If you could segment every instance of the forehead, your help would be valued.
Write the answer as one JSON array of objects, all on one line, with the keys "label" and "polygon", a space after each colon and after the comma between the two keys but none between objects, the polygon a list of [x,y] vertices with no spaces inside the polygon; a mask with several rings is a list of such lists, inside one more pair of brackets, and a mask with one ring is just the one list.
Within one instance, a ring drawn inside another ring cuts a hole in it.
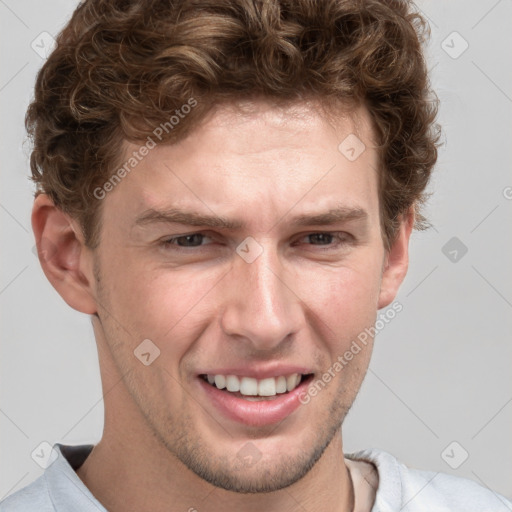
[{"label": "forehead", "polygon": [[[222,216],[255,217],[257,222],[275,222],[275,218],[294,208],[294,214],[311,213],[340,204],[353,208],[363,208],[371,213],[377,210],[377,156],[373,146],[373,133],[368,112],[362,107],[349,114],[343,111],[326,113],[319,104],[305,103],[281,107],[262,101],[217,105],[204,120],[190,132],[186,138],[175,144],[159,144],[148,152],[108,197],[108,203],[118,211],[124,209],[127,215],[135,216],[149,208],[182,208],[209,214],[215,212]],[[125,155],[126,160],[141,147],[134,144],[126,144]]]},{"label": "forehead", "polygon": [[341,104],[335,111],[318,101],[284,104],[274,103],[264,100],[217,104],[195,130],[193,136],[189,137],[179,145],[185,151],[204,142],[221,142],[223,150],[246,157],[255,154],[296,148],[302,156],[325,151],[332,153],[339,151],[338,144],[351,134],[364,141],[369,145],[373,145],[373,132],[368,111],[363,107],[349,109]]}]

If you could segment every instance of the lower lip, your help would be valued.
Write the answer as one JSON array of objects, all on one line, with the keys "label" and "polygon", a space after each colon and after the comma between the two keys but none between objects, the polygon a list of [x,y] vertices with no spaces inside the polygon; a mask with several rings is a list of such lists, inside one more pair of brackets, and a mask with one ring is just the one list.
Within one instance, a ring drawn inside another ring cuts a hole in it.
[{"label": "lower lip", "polygon": [[214,386],[205,381],[200,376],[198,379],[204,391],[216,408],[224,415],[230,419],[249,426],[264,426],[280,422],[293,413],[301,404],[299,398],[309,384],[310,376],[301,382],[297,388],[290,392],[278,395],[274,399],[270,400],[249,401],[238,397],[228,392],[220,390]]}]

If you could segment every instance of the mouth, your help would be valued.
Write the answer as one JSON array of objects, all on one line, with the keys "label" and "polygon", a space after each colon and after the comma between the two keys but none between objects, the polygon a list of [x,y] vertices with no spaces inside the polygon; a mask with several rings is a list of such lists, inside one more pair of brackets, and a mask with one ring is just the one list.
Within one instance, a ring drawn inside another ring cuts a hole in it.
[{"label": "mouth", "polygon": [[314,377],[313,373],[303,374],[295,373],[260,379],[245,376],[200,374],[197,379],[208,400],[216,410],[229,419],[249,426],[261,426],[279,422],[292,414],[301,404],[300,397]]},{"label": "mouth", "polygon": [[219,390],[227,392],[237,397],[251,401],[268,400],[274,400],[280,395],[284,395],[290,393],[306,380],[311,378],[314,374],[304,374],[295,373],[287,375],[258,379],[250,377],[243,377],[232,375],[212,375],[202,374],[199,377],[212,386]]}]

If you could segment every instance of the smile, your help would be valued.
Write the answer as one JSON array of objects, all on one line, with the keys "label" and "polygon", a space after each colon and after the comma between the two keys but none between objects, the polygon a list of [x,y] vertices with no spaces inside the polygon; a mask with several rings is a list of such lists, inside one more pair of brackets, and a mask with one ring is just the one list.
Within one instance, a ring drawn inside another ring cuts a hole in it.
[{"label": "smile", "polygon": [[294,390],[307,375],[294,373],[289,375],[259,379],[248,377],[241,377],[233,375],[203,375],[202,378],[220,390],[225,390],[231,393],[234,393],[244,397],[273,397],[279,394],[283,394]]},{"label": "smile", "polygon": [[280,422],[292,414],[301,404],[299,398],[314,377],[313,373],[309,374],[294,373],[272,377],[268,377],[261,379],[231,375],[215,374],[200,374],[198,381],[208,401],[218,413],[231,420],[250,426],[262,426]]}]

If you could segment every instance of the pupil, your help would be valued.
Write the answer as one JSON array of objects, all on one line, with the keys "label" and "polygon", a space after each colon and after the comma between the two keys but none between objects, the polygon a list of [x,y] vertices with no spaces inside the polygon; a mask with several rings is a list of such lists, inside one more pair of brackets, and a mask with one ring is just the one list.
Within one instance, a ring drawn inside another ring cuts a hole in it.
[{"label": "pupil", "polygon": [[[177,239],[178,243],[178,245],[187,247],[200,245],[202,235],[200,234],[194,234],[190,235],[187,235],[180,237]],[[199,243],[197,244],[184,244],[180,242],[184,239],[194,239],[195,236],[196,242],[199,238]]]},{"label": "pupil", "polygon": [[[331,242],[330,237],[331,239],[333,235],[332,235],[328,233],[317,233],[309,236],[313,238],[313,241],[316,237],[317,241],[319,238],[321,242],[322,241],[322,237],[325,244],[326,243],[327,244]],[[325,237],[327,237],[327,241],[326,239]]]}]

